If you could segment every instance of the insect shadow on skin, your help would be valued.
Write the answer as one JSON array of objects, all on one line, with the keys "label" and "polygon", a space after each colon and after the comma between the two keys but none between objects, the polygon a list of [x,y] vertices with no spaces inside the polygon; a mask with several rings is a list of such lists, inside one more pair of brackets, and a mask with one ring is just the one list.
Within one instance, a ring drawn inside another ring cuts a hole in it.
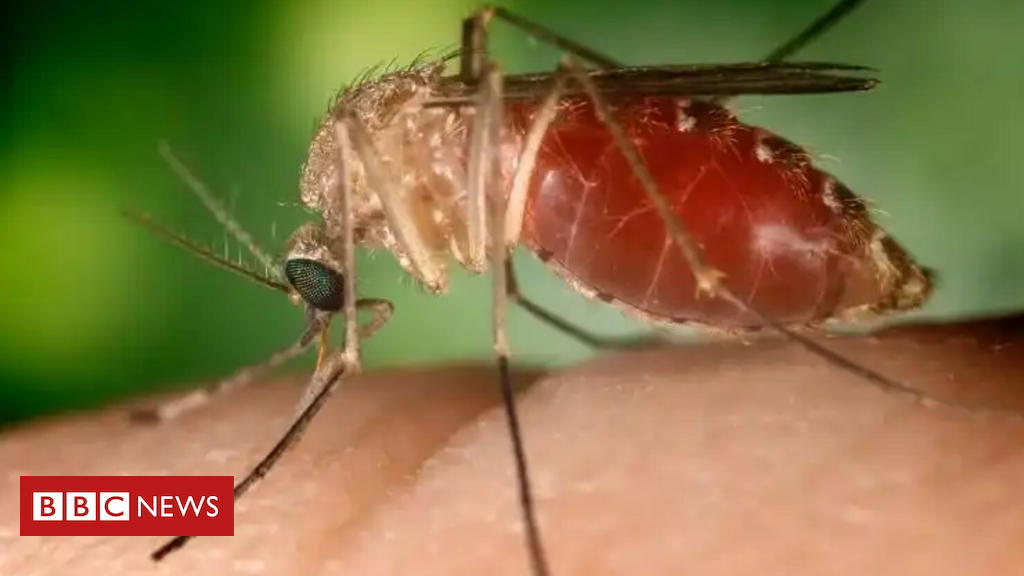
[{"label": "insect shadow on skin", "polygon": [[[729,97],[745,94],[788,94],[866,91],[877,85],[860,66],[819,63],[780,63],[864,2],[844,0],[764,61],[745,65],[627,66],[499,7],[483,7],[463,22],[463,43],[459,51],[352,85],[341,93],[314,136],[300,182],[302,202],[323,217],[300,228],[289,241],[283,266],[276,266],[193,175],[164,148],[164,156],[226,228],[272,271],[267,277],[225,260],[140,214],[138,222],[206,259],[281,292],[306,309],[308,327],[294,345],[220,383],[144,413],[148,420],[164,421],[285,362],[318,343],[318,364],[299,404],[296,419],[272,450],[235,488],[236,499],[252,487],[297,440],[343,376],[360,371],[360,343],[381,328],[394,312],[389,301],[356,297],[355,245],[388,249],[412,277],[434,294],[446,291],[450,259],[470,271],[492,273],[494,342],[532,571],[537,576],[550,574],[539,529],[511,382],[505,326],[505,305],[512,301],[551,326],[595,347],[614,348],[637,344],[592,335],[522,295],[508,254],[522,243],[582,293],[612,303],[652,323],[689,324],[734,335],[768,328],[882,389],[924,401],[922,393],[841,356],[801,333],[826,321],[873,319],[918,308],[931,294],[932,275],[871,219],[864,202],[836,179],[814,167],[803,149],[768,131],[740,123],[724,105]],[[553,73],[505,75],[487,53],[488,26],[496,18],[565,53]],[[335,315],[345,317],[345,340],[339,349],[330,351],[326,332]],[[181,535],[152,553],[157,561],[188,542]],[[446,77],[446,67],[457,59],[460,72]],[[358,323],[358,310],[371,311],[369,323]]]}]

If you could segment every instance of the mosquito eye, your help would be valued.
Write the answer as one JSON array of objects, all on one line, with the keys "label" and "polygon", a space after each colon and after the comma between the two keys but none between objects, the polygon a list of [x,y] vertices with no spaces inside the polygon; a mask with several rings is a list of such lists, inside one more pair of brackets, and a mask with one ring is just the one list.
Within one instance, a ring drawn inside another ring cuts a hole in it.
[{"label": "mosquito eye", "polygon": [[332,312],[340,310],[343,305],[344,288],[342,275],[319,262],[311,259],[289,259],[285,265],[285,273],[288,280],[302,298],[310,305],[319,310]]}]

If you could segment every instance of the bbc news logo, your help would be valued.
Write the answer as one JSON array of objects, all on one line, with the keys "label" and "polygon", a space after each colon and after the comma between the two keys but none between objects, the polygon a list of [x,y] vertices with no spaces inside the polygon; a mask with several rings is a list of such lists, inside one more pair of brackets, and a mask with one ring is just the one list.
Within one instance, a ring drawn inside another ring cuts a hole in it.
[{"label": "bbc news logo", "polygon": [[183,535],[204,536],[234,535],[233,480],[232,476],[22,476],[20,480],[20,532],[22,536],[171,536]]}]

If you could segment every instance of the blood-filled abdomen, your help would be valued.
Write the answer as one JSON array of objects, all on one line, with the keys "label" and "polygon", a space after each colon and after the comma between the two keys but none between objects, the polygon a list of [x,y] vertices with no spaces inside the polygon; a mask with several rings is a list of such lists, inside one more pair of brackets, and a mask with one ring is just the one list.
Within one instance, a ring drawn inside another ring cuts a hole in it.
[{"label": "blood-filled abdomen", "polygon": [[[806,151],[768,131],[740,123],[727,109],[709,102],[651,97],[612,101],[614,113],[681,222],[703,252],[706,263],[724,273],[725,286],[760,313],[785,324],[805,324],[828,318],[871,316],[918,307],[930,293],[929,277],[892,239],[871,220],[863,202],[834,178],[814,167]],[[582,289],[606,300],[618,301],[657,320],[705,323],[723,328],[757,327],[757,319],[719,298],[697,297],[694,274],[668,233],[668,229],[606,127],[596,118],[592,105],[581,99],[565,100],[543,141],[532,178],[520,240]],[[513,127],[525,131],[533,110],[521,103],[508,109]]]}]

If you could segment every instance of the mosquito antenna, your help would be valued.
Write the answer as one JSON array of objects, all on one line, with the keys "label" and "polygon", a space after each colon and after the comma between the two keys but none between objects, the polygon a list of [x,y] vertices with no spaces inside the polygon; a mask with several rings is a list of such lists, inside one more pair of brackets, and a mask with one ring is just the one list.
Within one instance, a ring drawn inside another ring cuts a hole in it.
[{"label": "mosquito antenna", "polygon": [[211,213],[237,241],[246,247],[249,252],[263,264],[266,269],[271,271],[277,281],[281,279],[273,258],[260,248],[254,239],[230,214],[220,201],[211,193],[206,185],[197,177],[173,154],[168,143],[163,141],[158,146],[160,154],[172,169],[185,183],[188,187],[203,203]]},{"label": "mosquito antenna", "polygon": [[[263,275],[227,258],[214,254],[212,250],[163,225],[156,222],[148,215],[132,210],[124,210],[122,215],[135,222],[168,241],[213,264],[236,273],[252,281],[272,289],[289,294],[291,289],[285,284]],[[269,269],[276,270],[276,266]]]}]

